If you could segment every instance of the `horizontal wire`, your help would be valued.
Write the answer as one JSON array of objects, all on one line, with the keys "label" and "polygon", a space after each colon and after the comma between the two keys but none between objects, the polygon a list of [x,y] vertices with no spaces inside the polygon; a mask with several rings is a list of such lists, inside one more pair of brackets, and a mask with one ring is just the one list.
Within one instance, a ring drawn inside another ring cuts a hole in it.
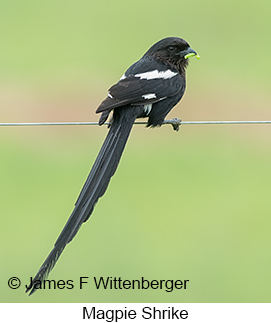
[{"label": "horizontal wire", "polygon": [[[196,125],[229,124],[271,124],[271,120],[255,121],[182,121],[179,119],[172,119],[170,120],[165,120],[163,124],[182,125]],[[99,125],[98,122],[31,122],[32,123],[28,122],[24,123],[0,123],[0,126],[61,126],[92,125]],[[144,125],[148,124],[147,123],[146,121],[137,121],[133,124]],[[103,124],[105,125],[109,125],[111,123],[107,122]]]}]

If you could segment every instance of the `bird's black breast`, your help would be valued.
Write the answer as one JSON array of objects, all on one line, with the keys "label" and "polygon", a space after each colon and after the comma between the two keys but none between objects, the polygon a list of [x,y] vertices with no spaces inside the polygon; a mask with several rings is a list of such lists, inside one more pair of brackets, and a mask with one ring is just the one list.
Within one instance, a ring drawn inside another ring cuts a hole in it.
[{"label": "bird's black breast", "polygon": [[148,122],[147,126],[149,127],[153,127],[160,126],[162,125],[167,115],[172,109],[182,98],[185,91],[185,80],[180,90],[177,94],[171,97],[166,98],[165,100],[160,100],[162,101],[153,104],[149,114],[148,117]]}]

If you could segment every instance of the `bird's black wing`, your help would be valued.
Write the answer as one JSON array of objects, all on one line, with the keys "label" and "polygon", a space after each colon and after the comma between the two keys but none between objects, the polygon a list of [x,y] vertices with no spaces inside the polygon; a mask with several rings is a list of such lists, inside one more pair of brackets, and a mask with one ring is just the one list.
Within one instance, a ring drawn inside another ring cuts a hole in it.
[{"label": "bird's black wing", "polygon": [[119,81],[109,89],[108,97],[102,102],[96,111],[96,113],[104,112],[100,120],[101,125],[106,119],[111,110],[118,107],[129,104],[134,105],[145,105],[157,102],[177,94],[181,90],[182,84],[182,80],[180,74],[176,71],[158,65],[144,64],[145,65],[127,71]]}]

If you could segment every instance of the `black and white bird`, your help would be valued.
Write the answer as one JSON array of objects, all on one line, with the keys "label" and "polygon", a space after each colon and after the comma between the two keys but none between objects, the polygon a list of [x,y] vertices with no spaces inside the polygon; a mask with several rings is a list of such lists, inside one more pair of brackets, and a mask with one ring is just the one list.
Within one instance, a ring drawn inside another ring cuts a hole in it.
[{"label": "black and white bird", "polygon": [[38,289],[42,289],[42,284],[54,266],[67,244],[73,239],[80,227],[90,216],[97,201],[105,192],[112,176],[114,175],[132,127],[136,118],[148,117],[148,127],[161,126],[170,110],[180,101],[184,93],[186,85],[186,79],[185,70],[188,64],[188,57],[198,56],[185,40],[175,37],[168,37],[157,42],[146,52],[140,60],[130,66],[118,82],[110,88],[106,99],[101,103],[96,112],[101,114],[99,121],[100,125],[104,124],[112,110],[113,112],[113,119],[108,133],[77,200],[73,211],[54,245],[52,250],[25,292],[30,292],[29,296]]}]

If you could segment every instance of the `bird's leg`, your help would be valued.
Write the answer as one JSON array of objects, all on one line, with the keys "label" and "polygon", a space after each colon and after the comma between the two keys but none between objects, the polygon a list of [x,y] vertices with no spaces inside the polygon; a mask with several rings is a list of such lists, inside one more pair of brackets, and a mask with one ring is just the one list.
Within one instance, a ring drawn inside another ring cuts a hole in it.
[{"label": "bird's leg", "polygon": [[113,122],[113,115],[111,115],[108,121],[108,128],[110,128]]}]

